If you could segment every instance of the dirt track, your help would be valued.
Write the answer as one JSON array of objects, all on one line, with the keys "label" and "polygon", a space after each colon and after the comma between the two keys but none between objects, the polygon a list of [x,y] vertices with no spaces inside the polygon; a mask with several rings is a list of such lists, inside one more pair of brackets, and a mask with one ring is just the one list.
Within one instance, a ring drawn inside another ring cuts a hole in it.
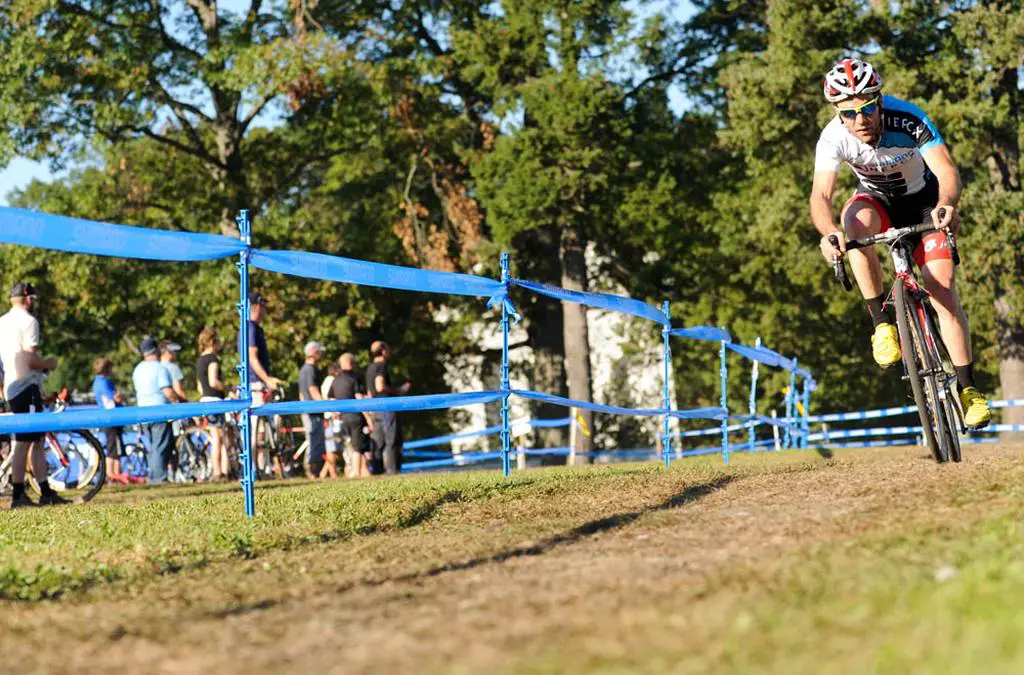
[{"label": "dirt track", "polygon": [[[597,501],[573,497],[440,505],[418,527],[267,555],[259,559],[168,577],[128,590],[114,586],[73,601],[3,607],[1,671],[56,673],[120,672],[313,673],[650,671],[692,673],[744,670],[714,642],[716,633],[742,619],[747,593],[805,552],[917,523],[970,519],[1014,504],[1002,488],[1024,476],[1020,448],[971,447],[962,466],[937,467],[918,450],[857,451],[828,462],[811,454],[782,468],[778,457],[764,457],[764,468],[698,482],[687,472],[644,493],[610,492]],[[54,630],[64,644],[54,649]]]}]

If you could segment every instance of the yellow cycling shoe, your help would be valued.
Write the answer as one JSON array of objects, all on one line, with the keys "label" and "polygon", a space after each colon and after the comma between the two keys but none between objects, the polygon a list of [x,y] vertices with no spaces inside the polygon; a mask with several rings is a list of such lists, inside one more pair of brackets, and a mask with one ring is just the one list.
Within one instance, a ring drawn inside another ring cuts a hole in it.
[{"label": "yellow cycling shoe", "polygon": [[881,323],[875,327],[875,331],[871,340],[873,357],[877,364],[883,368],[887,368],[899,362],[902,358],[897,331],[893,325],[888,323]]},{"label": "yellow cycling shoe", "polygon": [[960,394],[960,398],[964,413],[964,422],[967,427],[971,429],[980,429],[986,427],[989,423],[991,419],[991,413],[988,402],[984,396],[974,387],[966,387]]}]

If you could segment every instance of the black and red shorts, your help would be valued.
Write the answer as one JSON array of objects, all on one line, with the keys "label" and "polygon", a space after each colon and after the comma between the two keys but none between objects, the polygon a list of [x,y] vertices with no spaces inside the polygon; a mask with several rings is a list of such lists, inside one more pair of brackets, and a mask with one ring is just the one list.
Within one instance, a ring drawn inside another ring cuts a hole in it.
[{"label": "black and red shorts", "polygon": [[[925,188],[914,194],[891,198],[887,198],[865,191],[861,188],[844,204],[843,212],[856,203],[868,205],[878,213],[882,223],[880,232],[884,232],[893,227],[905,227],[931,221],[931,213],[938,201],[938,188],[937,181],[933,179],[927,182]],[[913,236],[918,240],[912,247],[914,260],[919,268],[929,261],[942,259],[951,260],[952,256],[945,233],[940,231],[935,231]]]}]

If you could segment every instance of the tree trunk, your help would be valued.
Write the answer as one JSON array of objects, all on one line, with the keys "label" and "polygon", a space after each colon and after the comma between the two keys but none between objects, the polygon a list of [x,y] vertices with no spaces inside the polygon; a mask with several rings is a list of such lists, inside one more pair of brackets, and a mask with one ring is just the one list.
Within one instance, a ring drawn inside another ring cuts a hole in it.
[{"label": "tree trunk", "polygon": [[[1004,293],[1000,293],[995,301],[997,334],[1000,357],[999,374],[1003,399],[1024,399],[1024,326],[1011,315],[1011,307]],[[1024,407],[1010,407],[1002,410],[1002,422],[1010,424],[1024,424]],[[1016,440],[1021,438],[1022,434],[1008,434],[1005,440]]]},{"label": "tree trunk", "polygon": [[[592,377],[586,305],[562,301],[565,356],[569,397],[581,401],[592,401]],[[588,282],[585,255],[586,242],[578,227],[565,227],[561,234],[561,285],[567,290],[588,291]],[[577,453],[590,453],[592,448],[592,439],[588,434],[593,428],[593,413],[581,409],[578,413],[587,431],[580,430],[575,436]],[[584,454],[576,463],[591,463],[592,457],[588,454]]]},{"label": "tree trunk", "polygon": [[[562,396],[568,395],[564,359],[563,314],[559,303],[539,295],[529,294],[523,306],[528,336],[534,359],[530,388],[536,391]],[[559,258],[559,240],[557,228],[549,226],[523,232],[516,240],[516,250],[530,252],[516,260],[522,277],[557,286],[561,280],[561,268]],[[567,428],[535,429],[538,447],[545,448],[567,446]],[[560,418],[568,413],[563,407],[531,401],[531,415],[535,418]],[[565,457],[544,455],[542,464],[565,464]]]},{"label": "tree trunk", "polygon": [[[1000,359],[999,373],[1002,396],[1006,399],[1024,399],[1024,326],[1021,321],[1021,313],[1024,308],[1014,308],[1007,296],[1004,279],[999,281],[995,296],[996,326]],[[1022,97],[1019,90],[1017,69],[1007,68],[1000,79],[1000,83],[995,94],[997,98],[1008,97],[1011,109],[1010,123],[1002,132],[994,135],[994,151],[990,159],[990,180],[995,191],[1019,192],[1021,188],[1019,136],[1017,132],[1022,111]],[[1024,424],[1024,407],[1012,407],[1002,410],[1002,422],[1012,424]],[[1019,280],[1024,272],[1024,257],[1018,252],[1012,269],[1004,270],[1004,274],[1012,280]],[[1004,440],[1020,440],[1024,434],[1004,434]]]}]

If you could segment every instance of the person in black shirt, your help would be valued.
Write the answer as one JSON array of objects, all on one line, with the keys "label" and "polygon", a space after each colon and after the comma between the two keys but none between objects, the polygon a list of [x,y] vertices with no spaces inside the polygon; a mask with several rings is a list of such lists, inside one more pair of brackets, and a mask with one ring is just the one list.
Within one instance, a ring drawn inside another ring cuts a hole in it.
[{"label": "person in black shirt", "polygon": [[[350,445],[352,461],[349,476],[353,478],[361,478],[370,476],[371,447],[368,437],[364,431],[364,427],[372,432],[374,426],[370,413],[342,413],[341,418],[341,435]],[[359,375],[355,370],[355,356],[350,353],[344,353],[339,360],[341,371],[334,379],[329,394],[331,398],[341,400],[366,399],[366,389]]]},{"label": "person in black shirt", "polygon": [[[321,344],[315,341],[311,341],[306,344],[304,349],[305,361],[299,372],[299,396],[301,401],[317,401],[322,400],[319,384],[322,376],[316,366],[322,360],[323,348]],[[321,471],[326,468],[324,463],[325,449],[325,441],[324,418],[322,414],[308,413],[302,413],[303,426],[306,432],[308,443],[308,460],[310,477],[321,477]],[[327,477],[338,477],[336,472],[331,465]]]},{"label": "person in black shirt", "polygon": [[[221,378],[220,360],[219,355],[223,347],[220,337],[212,327],[204,327],[198,338],[198,346],[201,354],[196,365],[197,385],[201,402],[216,402],[224,399],[227,389]],[[206,415],[211,447],[212,481],[228,480],[230,467],[227,449],[223,442],[223,415]]]},{"label": "person in black shirt", "polygon": [[[269,350],[263,329],[261,325],[266,313],[266,299],[257,291],[253,291],[249,294],[250,320],[247,328],[249,361],[249,394],[253,407],[261,406],[269,399],[272,392],[282,384],[281,380],[270,375],[270,367]],[[250,423],[251,447],[260,473],[266,472],[270,456],[270,447],[258,448],[257,424]]]},{"label": "person in black shirt", "polygon": [[[399,473],[401,469],[403,440],[399,421],[395,412],[382,412],[373,414],[374,464],[382,460],[384,471],[389,474]],[[411,388],[411,382],[407,382],[398,388],[392,387],[388,364],[391,353],[389,346],[384,341],[375,341],[371,346],[371,355],[374,361],[367,370],[367,389],[371,397],[377,398],[406,395]]]}]

